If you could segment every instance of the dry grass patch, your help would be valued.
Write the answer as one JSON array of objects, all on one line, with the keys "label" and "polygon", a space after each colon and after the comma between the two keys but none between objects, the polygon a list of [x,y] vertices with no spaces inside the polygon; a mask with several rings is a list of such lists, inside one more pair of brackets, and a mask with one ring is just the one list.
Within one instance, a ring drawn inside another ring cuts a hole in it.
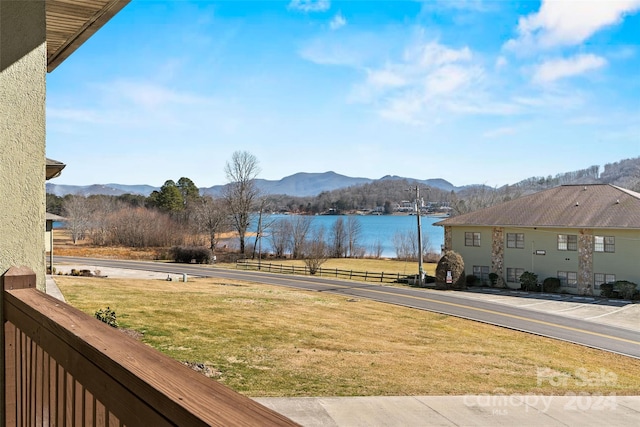
[{"label": "dry grass patch", "polygon": [[[331,258],[321,265],[322,270],[338,269],[341,270],[350,270],[362,272],[379,273],[383,272],[392,274],[409,275],[417,274],[418,270],[418,265],[417,261],[404,261],[392,259],[375,259],[335,258]],[[304,267],[305,265],[304,260],[275,259],[273,260],[263,260],[262,263],[266,265],[270,263],[275,266],[278,265]],[[427,263],[425,262],[423,266],[425,273],[432,276],[435,276],[436,263]],[[235,268],[236,264],[220,264],[218,265],[230,268]]]},{"label": "dry grass patch", "polygon": [[[447,316],[346,297],[219,279],[196,279],[186,284],[156,280],[132,280],[56,277],[58,285],[70,303],[91,315],[98,309],[109,306],[116,311],[120,325],[141,332],[143,341],[174,358],[206,367],[216,379],[244,394],[257,396],[442,395],[457,395],[471,393],[530,393],[563,394],[569,392],[640,394],[640,361],[588,348]],[[555,387],[548,381],[538,382],[537,372],[546,369],[568,376],[567,386]],[[581,387],[580,372],[614,374],[615,380]]]}]

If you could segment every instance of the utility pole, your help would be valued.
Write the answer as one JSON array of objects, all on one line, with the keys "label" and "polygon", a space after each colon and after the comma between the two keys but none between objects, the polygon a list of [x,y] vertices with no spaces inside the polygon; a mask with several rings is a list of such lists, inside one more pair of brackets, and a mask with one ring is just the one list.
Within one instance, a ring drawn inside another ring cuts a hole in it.
[{"label": "utility pole", "polygon": [[419,188],[417,184],[415,188],[416,193],[415,206],[416,210],[417,222],[418,246],[418,257],[419,269],[418,286],[422,287],[424,279],[423,260],[422,236],[421,227],[421,205],[419,193]]}]

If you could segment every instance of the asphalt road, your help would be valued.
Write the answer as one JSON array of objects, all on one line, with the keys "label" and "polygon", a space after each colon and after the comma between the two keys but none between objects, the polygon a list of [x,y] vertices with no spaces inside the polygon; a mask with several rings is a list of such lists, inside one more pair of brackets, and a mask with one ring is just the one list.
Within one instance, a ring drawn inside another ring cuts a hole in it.
[{"label": "asphalt road", "polygon": [[127,261],[73,257],[54,257],[55,262],[160,272],[170,274],[184,274],[197,277],[213,277],[242,280],[319,292],[324,292],[366,299],[440,313],[490,324],[561,340],[608,351],[640,359],[640,332],[534,310],[462,297],[450,292],[378,285],[369,283],[338,280],[321,277],[300,276],[271,273],[225,269],[208,266],[138,261]]}]

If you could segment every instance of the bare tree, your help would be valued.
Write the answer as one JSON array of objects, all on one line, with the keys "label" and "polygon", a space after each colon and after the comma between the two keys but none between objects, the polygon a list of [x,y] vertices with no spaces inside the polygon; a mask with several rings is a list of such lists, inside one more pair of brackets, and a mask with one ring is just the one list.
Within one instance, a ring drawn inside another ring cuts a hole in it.
[{"label": "bare tree", "polygon": [[230,229],[226,205],[221,199],[214,199],[209,196],[203,196],[195,205],[196,224],[201,232],[205,232],[209,237],[209,247],[215,256],[215,251],[220,235]]},{"label": "bare tree", "polygon": [[262,239],[264,235],[268,233],[274,222],[274,220],[270,218],[267,207],[268,206],[268,202],[267,198],[263,197],[259,202],[257,229],[251,258],[255,259],[256,249],[258,252],[258,258],[261,259],[262,257]]},{"label": "bare tree", "polygon": [[65,197],[63,204],[63,212],[66,219],[67,228],[70,230],[73,243],[76,244],[79,240],[83,240],[89,228],[91,217],[91,209],[88,201],[86,197],[79,195],[73,195]]},{"label": "bare tree", "polygon": [[301,257],[303,252],[306,240],[314,217],[297,215],[291,218],[291,241],[292,257],[296,259]]},{"label": "bare tree", "polygon": [[348,243],[348,256],[354,258],[362,257],[362,248],[358,245],[361,233],[362,233],[362,225],[360,221],[356,216],[351,215],[347,217],[346,226],[346,232]]},{"label": "bare tree", "polygon": [[347,246],[347,233],[345,227],[344,221],[342,217],[338,217],[334,223],[331,229],[330,243],[331,251],[332,256],[337,258],[346,256]]},{"label": "bare tree", "polygon": [[306,240],[304,254],[304,261],[311,275],[316,274],[322,264],[328,260],[328,249],[324,237],[325,232],[324,227],[320,227],[315,229],[310,239]]},{"label": "bare tree", "polygon": [[371,254],[374,258],[378,259],[382,257],[383,250],[383,246],[381,240],[377,238],[371,247]]},{"label": "bare tree", "polygon": [[290,242],[292,241],[292,224],[290,219],[280,219],[275,222],[271,228],[270,239],[273,251],[276,258],[283,258],[290,246]]},{"label": "bare tree", "polygon": [[115,212],[124,207],[123,204],[113,197],[96,195],[88,198],[87,200],[90,211],[90,215],[88,235],[93,244],[101,246],[107,245],[112,229],[112,225],[109,217]]},{"label": "bare tree", "polygon": [[[397,259],[412,260],[417,260],[419,252],[418,247],[417,231],[412,229],[404,232],[396,232],[393,237],[393,241],[396,252]],[[428,237],[423,233],[422,240],[422,253],[424,257],[426,255],[432,250]]]},{"label": "bare tree", "polygon": [[228,182],[223,191],[223,197],[226,202],[230,215],[233,228],[237,231],[239,239],[241,253],[245,255],[245,238],[251,219],[251,213],[254,206],[254,201],[259,196],[259,191],[256,185],[255,180],[260,170],[258,166],[258,161],[256,157],[248,152],[244,151],[237,151],[232,154],[231,162],[227,162],[225,166],[225,172]]}]

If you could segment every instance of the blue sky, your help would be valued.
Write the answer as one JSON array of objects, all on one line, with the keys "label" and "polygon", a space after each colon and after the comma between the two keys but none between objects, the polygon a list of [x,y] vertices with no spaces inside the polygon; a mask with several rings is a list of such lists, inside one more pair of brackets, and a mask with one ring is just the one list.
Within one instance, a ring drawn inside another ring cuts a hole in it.
[{"label": "blue sky", "polygon": [[389,174],[422,179],[443,178],[456,185],[479,183],[497,187],[533,176],[545,176],[640,156],[640,0],[528,1],[441,0],[415,1],[159,1],[135,0],[47,77],[47,156],[68,164],[62,175],[51,183],[80,185],[113,183],[162,185],[165,180],[189,176],[200,188],[225,183],[224,166],[236,149],[252,152],[260,161],[260,178],[276,180],[295,173],[332,171],[354,177],[378,178]]}]

